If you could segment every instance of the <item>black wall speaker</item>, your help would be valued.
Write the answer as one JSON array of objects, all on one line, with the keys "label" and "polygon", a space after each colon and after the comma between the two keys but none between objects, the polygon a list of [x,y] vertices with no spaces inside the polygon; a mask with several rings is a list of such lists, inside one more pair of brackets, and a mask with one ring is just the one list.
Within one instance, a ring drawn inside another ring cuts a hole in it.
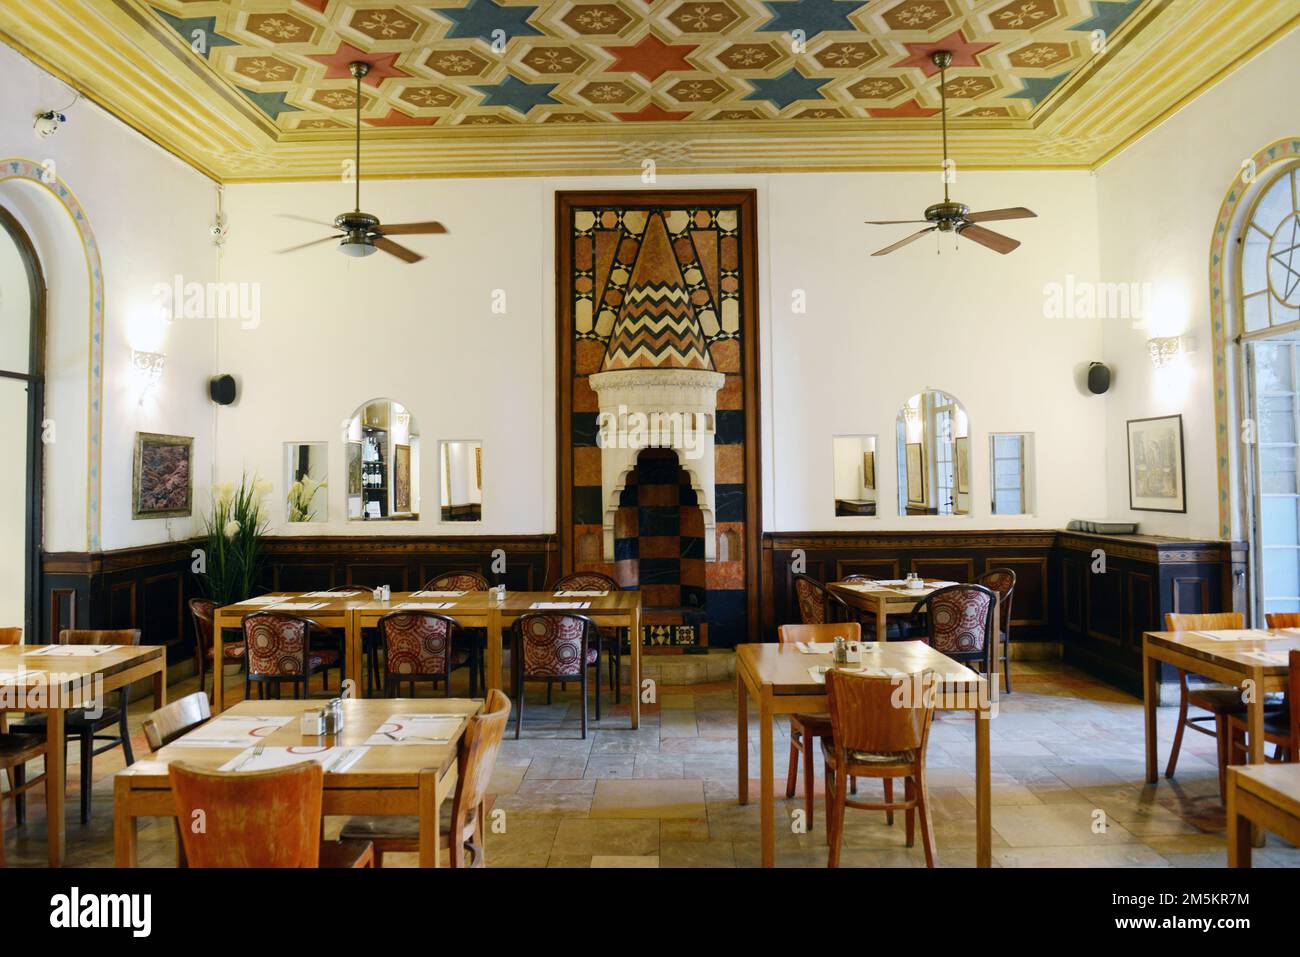
[{"label": "black wall speaker", "polygon": [[1095,394],[1104,394],[1110,388],[1111,373],[1107,366],[1099,362],[1092,362],[1089,367],[1087,375],[1087,383],[1089,391]]},{"label": "black wall speaker", "polygon": [[219,405],[230,405],[235,401],[237,394],[237,388],[235,380],[231,375],[223,374],[212,377],[209,382],[209,391],[211,399]]}]

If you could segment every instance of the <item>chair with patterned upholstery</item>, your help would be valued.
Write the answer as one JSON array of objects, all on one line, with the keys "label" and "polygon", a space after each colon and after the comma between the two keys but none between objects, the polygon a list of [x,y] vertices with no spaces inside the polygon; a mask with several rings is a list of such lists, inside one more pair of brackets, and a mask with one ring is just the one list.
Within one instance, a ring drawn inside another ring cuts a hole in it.
[{"label": "chair with patterned upholstery", "polygon": [[821,582],[805,574],[794,574],[793,579],[793,588],[802,624],[821,624],[827,622],[827,591]]},{"label": "chair with patterned upholstery", "polygon": [[[591,645],[597,627],[589,617],[565,613],[524,614],[514,622],[512,657],[517,708],[515,719],[515,738],[519,739],[524,708],[524,688],[527,681],[546,681],[548,686],[556,682],[579,681],[581,686],[581,736],[585,740],[587,729],[587,670],[599,657],[599,648]],[[595,684],[596,720],[600,721],[601,705],[601,687],[598,671]]]},{"label": "chair with patterned upholstery", "polygon": [[313,620],[285,613],[263,611],[247,614],[241,621],[247,652],[244,698],[249,700],[252,683],[258,683],[260,697],[265,698],[267,685],[274,687],[276,698],[280,697],[282,685],[287,682],[293,685],[294,697],[298,698],[301,685],[302,698],[310,697],[310,679],[317,671],[321,671],[324,687],[328,689],[327,677],[329,668],[341,668],[341,656],[336,649],[311,647],[313,634],[329,639],[329,632]]},{"label": "chair with patterned upholstery", "polygon": [[[213,673],[213,683],[224,679],[224,668],[214,664],[214,614],[216,602],[202,597],[189,600],[188,605],[192,618],[195,637],[195,656],[199,690],[207,692],[206,674],[210,667]],[[245,659],[245,647],[242,641],[223,643],[223,664],[243,664]],[[213,701],[213,693],[208,691],[209,702]]]},{"label": "chair with patterned upholstery", "polygon": [[[829,867],[838,868],[847,806],[867,810],[906,811],[906,844],[913,847],[915,818],[919,815],[926,866],[935,867],[935,842],[925,770],[925,754],[935,706],[935,674],[931,671],[905,676],[901,686],[894,677],[874,676],[831,670],[825,676],[831,728],[831,736],[822,738],[828,812]],[[887,783],[885,801],[881,804],[848,800],[847,785],[851,777],[878,777]],[[892,797],[892,780],[904,777],[904,800],[896,803]]]},{"label": "chair with patterned upholstery", "polygon": [[[421,589],[427,591],[486,591],[491,589],[492,585],[484,575],[474,570],[460,570],[442,573],[427,582]],[[479,693],[486,695],[486,652],[487,632],[485,628],[461,628],[460,635],[477,659],[477,671],[480,681]],[[475,694],[475,689],[471,688],[471,694]]]},{"label": "chair with patterned upholstery", "polygon": [[402,682],[408,682],[412,698],[416,681],[431,681],[436,689],[441,681],[446,698],[451,696],[451,672],[468,666],[471,690],[478,685],[477,658],[461,639],[459,623],[450,617],[430,612],[399,612],[386,613],[376,624],[384,644],[385,677],[384,690],[387,697],[396,697]]},{"label": "chair with patterned upholstery", "polygon": [[[614,694],[615,704],[621,701],[621,655],[626,644],[625,629],[617,627],[597,627],[599,650],[606,655],[610,687]],[[583,571],[563,576],[554,585],[553,591],[601,591],[616,592],[621,590],[621,586],[612,578],[601,573]]]},{"label": "chair with patterned upholstery", "polygon": [[924,598],[915,609],[916,616],[925,622],[927,641],[934,649],[952,659],[968,665],[973,664],[986,675],[992,675],[993,618],[998,596],[989,588],[973,584],[958,584],[937,589]]},{"label": "chair with patterned upholstery", "polygon": [[999,662],[1002,668],[1005,693],[1011,693],[1009,669],[1010,626],[1016,577],[1014,570],[1006,567],[996,567],[986,571],[975,580],[975,584],[982,585],[994,591],[998,598],[999,642],[1000,646]]}]

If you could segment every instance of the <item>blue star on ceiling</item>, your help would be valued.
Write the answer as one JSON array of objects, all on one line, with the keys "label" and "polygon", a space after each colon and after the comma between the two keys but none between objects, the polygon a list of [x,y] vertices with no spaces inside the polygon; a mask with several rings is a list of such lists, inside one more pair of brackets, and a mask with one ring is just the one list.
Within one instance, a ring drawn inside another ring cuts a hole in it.
[{"label": "blue star on ceiling", "polygon": [[[216,18],[212,16],[200,18],[182,18],[171,15],[157,8],[152,8],[194,49],[197,38],[196,31],[200,32],[203,43],[201,52],[206,59],[213,47],[237,45],[237,41],[227,38],[216,32]],[[197,48],[194,52],[200,52]]]},{"label": "blue star on ceiling", "polygon": [[486,106],[508,106],[525,115],[535,106],[562,102],[552,96],[551,92],[558,84],[552,83],[540,84],[526,83],[508,74],[503,81],[495,86],[475,87],[483,91],[485,97],[481,105]]},{"label": "blue star on ceiling", "polygon": [[821,100],[820,87],[828,81],[826,78],[812,79],[805,77],[792,67],[779,77],[773,78],[755,78],[746,80],[755,88],[745,96],[745,100],[769,100],[782,109],[799,100]]},{"label": "blue star on ceiling", "polygon": [[450,38],[476,37],[492,44],[494,31],[501,30],[507,39],[514,36],[541,35],[541,31],[527,23],[528,17],[537,10],[536,6],[503,6],[493,0],[471,0],[466,6],[457,8],[433,8],[433,12],[441,17],[452,21],[452,25],[445,37]]},{"label": "blue star on ceiling", "polygon": [[1142,0],[1119,0],[1115,2],[1108,0],[1092,0],[1092,17],[1068,28],[1077,31],[1086,31],[1101,30],[1108,35],[1121,25],[1139,4]]},{"label": "blue star on ceiling", "polygon": [[803,30],[806,39],[810,40],[823,31],[834,30],[857,31],[858,27],[848,19],[849,15],[864,4],[860,0],[765,0],[764,4],[773,15],[771,20],[759,27],[759,32]]},{"label": "blue star on ceiling", "polygon": [[280,113],[290,111],[301,111],[301,108],[285,102],[286,92],[254,92],[242,87],[237,88],[260,109],[273,119],[278,119]]},{"label": "blue star on ceiling", "polygon": [[1049,78],[1021,78],[1022,86],[1020,90],[1007,94],[1008,98],[1022,98],[1030,101],[1031,108],[1035,108],[1069,75],[1068,71]]}]

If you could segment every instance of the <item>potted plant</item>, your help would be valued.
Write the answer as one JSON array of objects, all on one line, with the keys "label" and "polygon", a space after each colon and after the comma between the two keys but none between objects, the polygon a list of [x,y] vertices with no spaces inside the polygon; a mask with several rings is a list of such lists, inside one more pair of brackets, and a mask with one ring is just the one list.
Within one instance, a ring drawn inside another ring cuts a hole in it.
[{"label": "potted plant", "polygon": [[326,480],[314,480],[304,474],[300,479],[294,482],[290,487],[287,498],[287,513],[289,522],[312,522],[316,513],[312,504],[317,491],[326,486]]},{"label": "potted plant", "polygon": [[256,588],[262,561],[262,539],[269,525],[263,502],[271,490],[271,482],[254,478],[251,483],[245,474],[237,487],[227,481],[214,486],[211,512],[205,519],[207,542],[204,570],[199,576],[203,589],[207,596],[219,606],[230,604],[252,597]]}]

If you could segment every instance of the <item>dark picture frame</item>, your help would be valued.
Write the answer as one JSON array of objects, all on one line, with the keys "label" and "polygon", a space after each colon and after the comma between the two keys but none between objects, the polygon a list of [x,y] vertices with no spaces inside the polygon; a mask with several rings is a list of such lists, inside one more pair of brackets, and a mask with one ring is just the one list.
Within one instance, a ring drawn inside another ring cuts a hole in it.
[{"label": "dark picture frame", "polygon": [[132,519],[146,519],[191,516],[193,508],[193,482],[192,455],[193,437],[137,432],[135,436],[132,485]]},{"label": "dark picture frame", "polygon": [[[1127,420],[1126,428],[1130,510],[1187,513],[1185,447],[1181,413]],[[1162,504],[1166,499],[1170,503],[1167,508]]]}]

